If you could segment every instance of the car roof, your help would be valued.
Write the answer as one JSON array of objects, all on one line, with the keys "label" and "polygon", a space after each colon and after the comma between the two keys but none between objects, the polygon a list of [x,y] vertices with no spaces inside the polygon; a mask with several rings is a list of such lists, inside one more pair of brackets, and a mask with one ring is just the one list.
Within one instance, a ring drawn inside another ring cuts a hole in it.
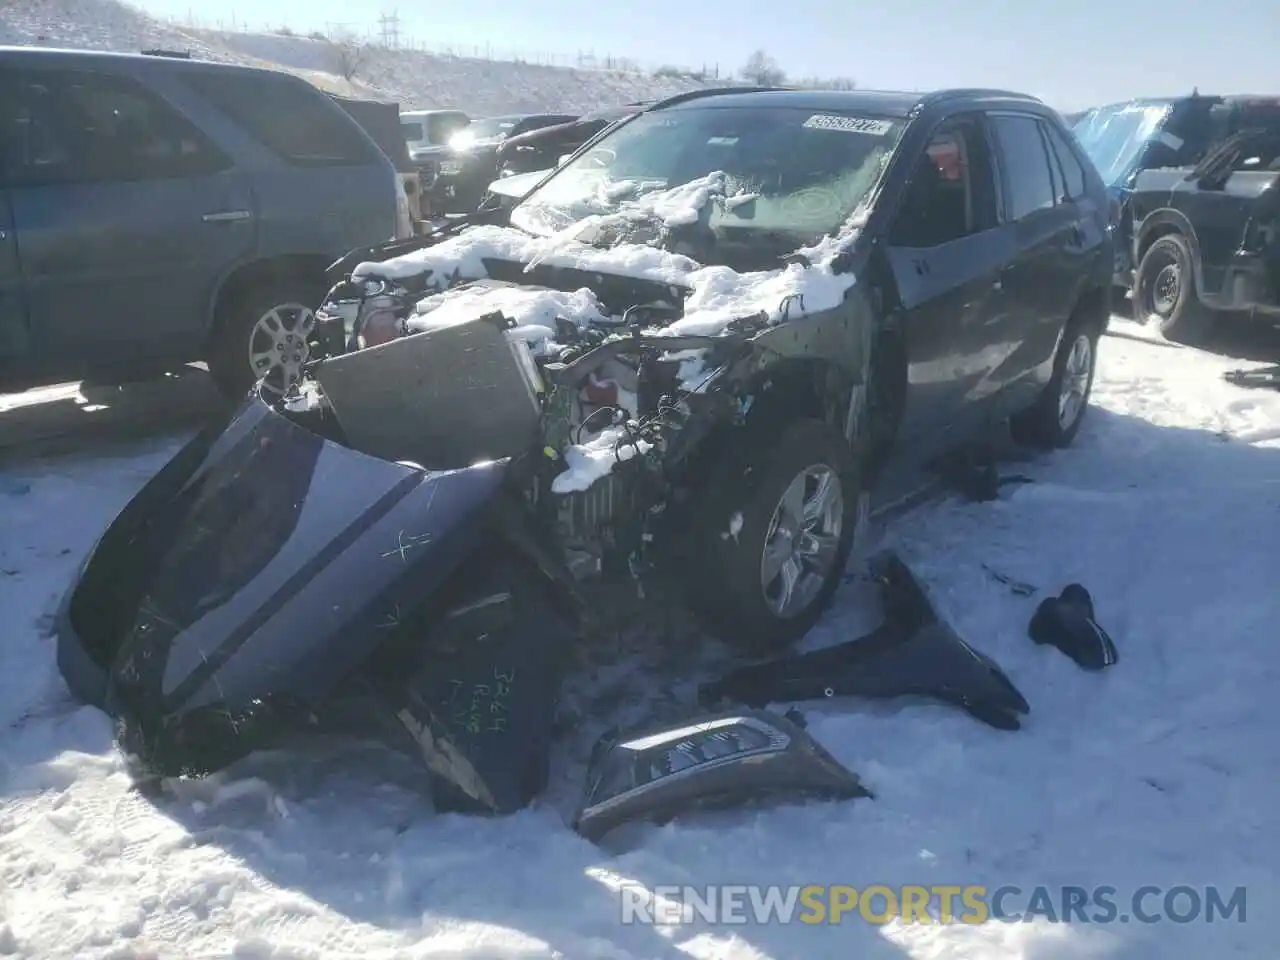
[{"label": "car roof", "polygon": [[268,74],[274,76],[294,76],[284,71],[174,55],[112,52],[64,48],[13,46],[0,46],[0,58],[6,61],[51,66],[105,66],[123,63],[145,63],[148,70],[191,70],[206,71],[213,70],[251,74]]},{"label": "car roof", "polygon": [[656,102],[651,109],[675,109],[699,107],[793,107],[803,109],[858,112],[879,116],[905,119],[924,107],[954,102],[956,108],[1023,104],[1048,109],[1040,100],[1029,95],[1006,90],[955,88],[925,93],[913,92],[864,90],[839,91],[799,89],[725,88],[716,90],[694,91]]}]

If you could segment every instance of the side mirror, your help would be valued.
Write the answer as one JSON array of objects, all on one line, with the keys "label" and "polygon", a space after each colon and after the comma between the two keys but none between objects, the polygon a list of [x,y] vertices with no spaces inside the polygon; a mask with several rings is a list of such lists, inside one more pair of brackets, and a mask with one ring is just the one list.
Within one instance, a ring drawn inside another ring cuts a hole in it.
[{"label": "side mirror", "polygon": [[719,808],[788,795],[795,799],[845,799],[871,796],[855,774],[843,767],[804,730],[798,713],[784,717],[765,710],[745,709],[704,715],[676,725],[634,733],[627,736],[605,735],[593,751],[582,803],[572,827],[586,839],[597,842],[623,823],[639,820],[667,821],[682,813]]}]

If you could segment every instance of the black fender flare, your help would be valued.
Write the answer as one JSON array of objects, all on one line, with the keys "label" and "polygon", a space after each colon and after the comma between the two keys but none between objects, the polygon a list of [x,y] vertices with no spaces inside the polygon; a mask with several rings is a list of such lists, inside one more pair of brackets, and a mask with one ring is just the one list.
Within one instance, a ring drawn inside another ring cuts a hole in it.
[{"label": "black fender flare", "polygon": [[1178,233],[1186,240],[1190,249],[1197,296],[1201,296],[1204,290],[1202,261],[1198,238],[1194,227],[1189,218],[1182,212],[1170,207],[1163,207],[1155,210],[1142,219],[1138,225],[1136,237],[1138,254],[1134,263],[1135,277],[1142,258],[1150,244],[1159,237],[1171,233]]}]

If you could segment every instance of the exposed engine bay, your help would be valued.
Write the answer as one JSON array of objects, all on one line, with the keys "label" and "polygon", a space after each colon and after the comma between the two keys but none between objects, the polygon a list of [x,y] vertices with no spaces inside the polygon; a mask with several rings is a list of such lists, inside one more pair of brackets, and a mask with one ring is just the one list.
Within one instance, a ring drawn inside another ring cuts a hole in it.
[{"label": "exposed engine bay", "polygon": [[[683,292],[676,286],[543,266],[532,271],[546,286],[495,279],[465,281],[436,293],[412,281],[377,278],[347,279],[333,288],[318,315],[316,359],[283,402],[283,409],[306,426],[364,453],[433,470],[459,468],[488,459],[521,458],[528,506],[552,527],[574,573],[636,573],[655,516],[701,440],[718,425],[743,422],[753,399],[719,382],[751,352],[750,338],[770,324],[766,315],[745,316],[716,336],[671,336],[663,328],[683,315]],[[537,304],[546,325],[522,325],[502,304]],[[492,274],[520,273],[524,266],[489,263]]]}]

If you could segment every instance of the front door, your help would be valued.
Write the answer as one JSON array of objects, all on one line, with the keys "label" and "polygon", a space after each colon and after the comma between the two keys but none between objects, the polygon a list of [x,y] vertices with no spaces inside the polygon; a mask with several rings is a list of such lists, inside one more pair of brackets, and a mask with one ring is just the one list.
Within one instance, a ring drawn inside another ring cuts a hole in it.
[{"label": "front door", "polygon": [[992,330],[1008,308],[1001,282],[1001,269],[1013,254],[1013,232],[997,222],[995,180],[984,128],[978,116],[950,120],[935,132],[925,153],[919,159],[889,234],[888,258],[897,287],[908,368],[908,382],[899,438],[921,454],[948,447],[983,420],[991,367]]},{"label": "front door", "polygon": [[108,363],[154,356],[196,358],[215,285],[229,265],[248,255],[254,246],[254,207],[247,180],[235,171],[229,158],[160,96],[128,76],[80,70],[29,68],[22,72],[23,107],[22,156],[11,190],[12,214],[18,233],[33,351],[44,364]]}]

